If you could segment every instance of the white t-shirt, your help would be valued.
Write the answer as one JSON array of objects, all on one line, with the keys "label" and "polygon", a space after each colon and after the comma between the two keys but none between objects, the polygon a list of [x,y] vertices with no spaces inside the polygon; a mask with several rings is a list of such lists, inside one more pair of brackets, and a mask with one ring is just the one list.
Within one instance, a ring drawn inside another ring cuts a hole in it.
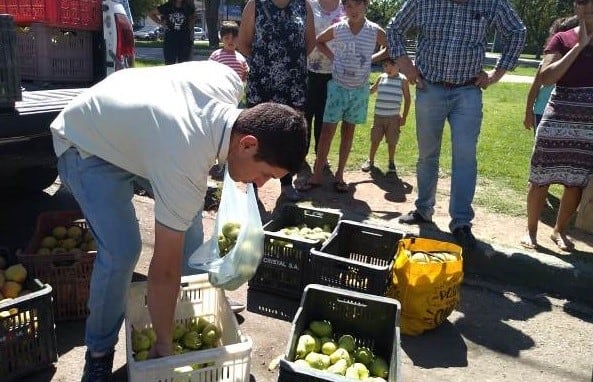
[{"label": "white t-shirt", "polygon": [[51,125],[56,155],[60,156],[70,147],[76,147],[83,157],[94,155],[133,174],[146,178],[151,182],[155,199],[155,217],[158,222],[174,230],[186,231],[196,214],[202,207],[207,188],[207,177],[209,169],[215,162],[220,142],[223,137],[219,160],[226,160],[232,127],[241,110],[237,108],[243,89],[242,82],[234,71],[225,65],[212,61],[203,61],[148,68],[128,69],[116,72],[74,99],[58,116]]},{"label": "white t-shirt", "polygon": [[[342,5],[340,1],[335,9],[328,12],[322,8],[318,0],[311,1],[311,5],[314,17],[315,34],[318,35],[333,24],[340,21],[344,17],[345,13]],[[326,55],[322,53],[315,47],[307,59],[308,66],[308,70],[317,73],[331,74],[332,70],[332,63]],[[330,41],[326,44],[333,53],[334,42]]]}]

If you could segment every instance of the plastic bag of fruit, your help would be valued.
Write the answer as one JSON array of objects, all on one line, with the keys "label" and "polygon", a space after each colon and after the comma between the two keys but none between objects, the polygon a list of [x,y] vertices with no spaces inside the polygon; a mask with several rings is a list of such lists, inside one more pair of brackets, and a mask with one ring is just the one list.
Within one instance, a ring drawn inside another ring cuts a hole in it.
[{"label": "plastic bag of fruit", "polygon": [[461,247],[452,243],[429,239],[411,237],[399,241],[394,265],[392,269],[392,282],[387,292],[387,296],[399,300],[401,304],[401,319],[400,324],[402,333],[410,335],[417,335],[427,330],[435,328],[444,322],[455,308],[460,300],[460,289],[463,278],[463,260]]},{"label": "plastic bag of fruit", "polygon": [[263,248],[264,234],[253,184],[247,184],[246,192],[242,191],[232,179],[227,170],[225,173],[223,187],[214,232],[211,238],[200,246],[190,257],[189,266],[209,272],[209,281],[213,286],[229,290],[236,289],[253,277],[263,256]]}]

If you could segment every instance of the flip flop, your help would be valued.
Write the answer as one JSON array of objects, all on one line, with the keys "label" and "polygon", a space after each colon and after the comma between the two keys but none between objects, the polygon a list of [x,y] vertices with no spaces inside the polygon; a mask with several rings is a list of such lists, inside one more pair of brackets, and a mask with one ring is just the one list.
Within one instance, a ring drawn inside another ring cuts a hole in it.
[{"label": "flip flop", "polygon": [[530,249],[536,249],[538,245],[537,242],[532,241],[528,234],[525,237],[520,240],[520,244],[523,248]]},{"label": "flip flop", "polygon": [[307,181],[303,184],[296,187],[295,188],[297,191],[302,192],[308,192],[313,190],[322,186],[323,185],[319,183],[315,183]]},{"label": "flip flop", "polygon": [[565,235],[552,233],[549,238],[557,245],[560,250],[569,252],[570,251],[574,250],[574,243],[571,242]]},{"label": "flip flop", "polygon": [[341,193],[345,193],[349,192],[349,187],[345,182],[341,181],[337,181],[333,183],[334,189],[336,192]]}]

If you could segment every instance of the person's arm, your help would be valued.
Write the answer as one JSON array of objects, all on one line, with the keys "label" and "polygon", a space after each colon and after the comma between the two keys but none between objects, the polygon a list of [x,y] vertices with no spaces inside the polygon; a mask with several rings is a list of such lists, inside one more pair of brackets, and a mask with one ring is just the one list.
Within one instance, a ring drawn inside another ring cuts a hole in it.
[{"label": "person's arm", "polygon": [[381,49],[373,54],[372,57],[372,63],[377,62],[389,57],[389,55],[386,46],[387,48],[387,39],[385,31],[381,28],[379,26],[377,33],[377,45],[381,47]]},{"label": "person's arm", "polygon": [[255,35],[255,5],[254,0],[249,0],[246,5],[243,11],[242,16],[239,32],[237,50],[246,57],[251,55],[254,33]]},{"label": "person's arm", "polygon": [[404,126],[406,124],[407,116],[408,116],[411,103],[411,99],[409,86],[409,82],[407,79],[403,79],[402,82],[402,87],[404,102],[404,107],[402,116],[400,124],[400,126]]},{"label": "person's arm", "polygon": [[334,24],[318,35],[316,41],[318,50],[329,58],[330,61],[333,61],[334,57],[334,53],[329,48],[326,43],[334,39],[334,32],[335,24]]},{"label": "person's arm", "polygon": [[165,29],[167,28],[166,23],[162,15],[157,8],[156,8],[149,11],[148,16],[149,18],[159,25],[164,27]]},{"label": "person's arm", "polygon": [[420,77],[419,73],[412,61],[407,55],[405,45],[406,35],[408,31],[415,23],[417,7],[417,0],[407,0],[388,24],[386,30],[388,42],[388,52],[390,57],[396,60],[401,72],[406,76],[410,84],[416,85]]},{"label": "person's arm", "polygon": [[487,77],[488,83],[484,85],[480,84],[481,87],[484,88],[499,81],[508,70],[514,69],[525,44],[526,34],[526,28],[516,12],[508,1],[501,1],[499,6],[496,9],[496,13],[493,20],[499,33],[503,40],[501,56],[493,70],[487,73]]},{"label": "person's arm", "polygon": [[535,121],[533,111],[534,104],[540,89],[542,85],[541,78],[541,65],[537,71],[528,93],[526,104],[523,124],[526,129],[530,129],[534,127]]},{"label": "person's arm", "polygon": [[180,285],[181,271],[181,265],[184,237],[184,232],[175,231],[157,222],[155,224],[155,234],[154,253],[150,265],[148,275],[148,308],[151,320],[157,339],[151,351],[151,357],[160,357],[172,355],[172,333],[175,308]]},{"label": "person's arm", "polygon": [[307,57],[313,51],[316,45],[316,41],[314,21],[314,16],[312,8],[310,2],[307,0],[306,3],[306,14],[305,35],[305,39],[306,51]]},{"label": "person's arm", "polygon": [[370,92],[370,94],[375,94],[373,93],[377,92],[379,83],[382,76],[383,75],[379,75],[376,79],[374,83],[371,86],[369,90]]},{"label": "person's arm", "polygon": [[[579,41],[563,56],[559,53],[549,53],[544,55],[541,73],[541,80],[544,85],[550,85],[554,84],[563,77],[585,47],[591,42],[593,31],[587,31],[585,24],[581,21],[579,28]],[[557,39],[553,38],[549,45],[558,44]]]}]

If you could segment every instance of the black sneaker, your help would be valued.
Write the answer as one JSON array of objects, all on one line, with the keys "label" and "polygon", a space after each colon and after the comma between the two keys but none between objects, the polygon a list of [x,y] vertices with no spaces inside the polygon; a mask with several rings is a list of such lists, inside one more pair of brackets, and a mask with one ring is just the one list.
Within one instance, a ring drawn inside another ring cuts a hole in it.
[{"label": "black sneaker", "polygon": [[84,370],[81,382],[105,382],[109,381],[112,375],[113,362],[114,358],[114,350],[109,351],[104,355],[97,358],[91,357],[91,353],[87,350],[85,357],[85,363]]},{"label": "black sneaker", "polygon": [[475,236],[473,235],[469,226],[465,225],[454,229],[452,234],[457,242],[463,249],[470,250],[474,249],[476,247],[477,243]]},{"label": "black sneaker", "polygon": [[423,217],[422,215],[415,210],[414,211],[410,211],[408,214],[404,215],[399,218],[399,222],[404,224],[415,225],[423,223],[431,223],[432,221]]}]

